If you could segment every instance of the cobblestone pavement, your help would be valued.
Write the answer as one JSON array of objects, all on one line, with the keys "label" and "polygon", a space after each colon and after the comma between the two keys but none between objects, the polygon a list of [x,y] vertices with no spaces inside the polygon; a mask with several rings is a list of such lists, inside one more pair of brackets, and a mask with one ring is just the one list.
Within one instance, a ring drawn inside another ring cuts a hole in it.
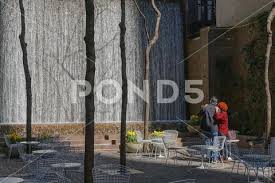
[{"label": "cobblestone pavement", "polygon": [[[173,159],[172,161],[171,159],[166,166],[164,159],[157,159],[146,157],[137,157],[133,154],[129,154],[127,158],[128,160],[128,166],[144,173],[134,174],[131,177],[131,182],[136,183],[159,183],[180,182],[180,180],[191,179],[196,179],[198,183],[243,183],[247,182],[247,177],[243,175],[244,169],[241,170],[242,174],[231,173],[232,163],[226,163],[223,169],[221,164],[215,165],[211,165],[211,167],[206,170],[202,170],[197,168],[200,164],[200,162],[194,162],[191,167],[187,167],[188,161],[178,160],[175,166]],[[119,160],[118,154],[114,153],[107,153],[103,155],[106,160],[108,159],[115,160]]]},{"label": "cobblestone pavement", "polygon": [[[232,163],[225,163],[225,166],[223,168],[220,164],[212,166],[206,170],[202,170],[195,168],[200,165],[200,162],[194,162],[191,167],[186,166],[188,161],[178,160],[176,166],[173,160],[169,161],[168,165],[165,165],[165,160],[160,158],[156,159],[147,157],[136,157],[135,154],[127,154],[127,166],[133,169],[134,174],[131,175],[131,183],[159,183],[180,182],[180,180],[189,179],[196,179],[198,183],[243,183],[247,182],[247,177],[243,175],[243,167],[240,174],[235,173],[231,173]],[[0,176],[7,176],[15,172],[23,166],[23,162],[18,159],[13,159],[9,161],[5,156],[0,156]],[[108,164],[119,163],[119,153],[115,152],[100,152],[100,154],[97,153],[96,160],[96,165],[104,164]],[[254,179],[252,175],[252,180]]]}]

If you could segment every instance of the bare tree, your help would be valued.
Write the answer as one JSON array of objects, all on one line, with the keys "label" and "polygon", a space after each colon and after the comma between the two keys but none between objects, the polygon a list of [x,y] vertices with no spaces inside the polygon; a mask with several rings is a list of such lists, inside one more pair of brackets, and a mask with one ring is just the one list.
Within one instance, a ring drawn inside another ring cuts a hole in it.
[{"label": "bare tree", "polygon": [[122,72],[122,101],[121,120],[121,127],[120,146],[120,164],[126,166],[126,128],[127,110],[127,106],[128,98],[127,100],[128,89],[126,63],[126,56],[125,37],[126,32],[125,19],[125,0],[121,0],[121,21],[119,25],[120,29],[120,42],[121,56],[122,68],[121,66]]},{"label": "bare tree", "polygon": [[267,22],[267,26],[268,40],[266,53],[265,68],[265,83],[266,101],[266,105],[267,109],[266,114],[266,143],[268,143],[270,137],[272,121],[272,102],[270,89],[269,74],[270,56],[272,45],[272,35],[273,33],[271,27],[275,14],[275,0],[273,2],[273,4],[272,9],[268,17]]},{"label": "bare tree", "polygon": [[[149,38],[149,41],[146,48],[145,57],[145,63],[144,80],[147,81],[148,81],[148,84],[146,86],[145,92],[145,96],[149,99],[150,99],[150,56],[151,50],[156,43],[159,38],[160,24],[161,17],[161,13],[155,3],[155,0],[151,0],[151,4],[156,14],[156,21],[154,33],[152,38]],[[150,100],[147,102],[145,102],[144,111],[144,138],[147,139],[148,137],[148,123],[150,115]]]},{"label": "bare tree", "polygon": [[85,0],[86,18],[86,34],[84,39],[86,46],[86,73],[85,80],[89,82],[91,86],[92,92],[85,97],[85,106],[86,110],[85,123],[86,123],[85,130],[85,152],[84,173],[84,177],[85,183],[92,183],[93,179],[92,170],[94,166],[94,122],[95,110],[94,95],[95,73],[95,45],[94,36],[95,32],[94,28],[95,20],[95,13],[94,0]]},{"label": "bare tree", "polygon": [[[21,16],[21,33],[19,36],[20,44],[22,49],[23,61],[24,72],[25,76],[26,88],[26,99],[27,103],[26,108],[26,139],[27,141],[31,141],[32,137],[32,121],[31,123],[32,117],[32,96],[31,79],[28,62],[27,53],[27,44],[25,41],[25,12],[23,2],[23,0],[19,0],[19,4]],[[30,153],[30,148],[31,147],[27,146],[27,152]]]}]

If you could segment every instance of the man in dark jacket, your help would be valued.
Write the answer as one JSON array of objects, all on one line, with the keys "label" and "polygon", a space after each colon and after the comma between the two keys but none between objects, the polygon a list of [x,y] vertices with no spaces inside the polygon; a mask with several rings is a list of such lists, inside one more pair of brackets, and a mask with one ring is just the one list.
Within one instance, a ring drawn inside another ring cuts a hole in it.
[{"label": "man in dark jacket", "polygon": [[212,137],[211,133],[218,133],[218,126],[216,122],[215,121],[214,117],[216,110],[216,106],[218,102],[217,98],[216,97],[212,97],[210,101],[210,104],[205,105],[202,109],[200,113],[201,113],[202,117],[201,124],[201,128],[207,137],[213,138]]},{"label": "man in dark jacket", "polygon": [[[211,145],[212,141],[215,136],[218,136],[218,125],[215,120],[214,116],[216,111],[216,107],[218,103],[218,99],[216,97],[212,97],[210,101],[210,104],[203,106],[201,111],[200,114],[202,116],[201,125],[202,126],[200,126],[205,137],[205,142],[207,145]],[[215,153],[212,153],[211,155],[211,159],[214,161],[216,161],[218,157],[219,156]]]}]

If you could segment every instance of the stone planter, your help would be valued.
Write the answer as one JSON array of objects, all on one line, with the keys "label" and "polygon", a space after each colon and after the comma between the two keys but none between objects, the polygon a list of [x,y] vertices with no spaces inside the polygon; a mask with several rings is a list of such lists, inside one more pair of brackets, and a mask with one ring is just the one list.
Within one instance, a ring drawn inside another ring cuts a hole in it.
[{"label": "stone planter", "polygon": [[189,133],[194,134],[198,133],[199,130],[200,132],[200,126],[193,126],[187,125],[187,129]]},{"label": "stone planter", "polygon": [[126,152],[131,153],[136,153],[138,149],[139,150],[142,150],[143,146],[142,144],[134,143],[126,143]]}]

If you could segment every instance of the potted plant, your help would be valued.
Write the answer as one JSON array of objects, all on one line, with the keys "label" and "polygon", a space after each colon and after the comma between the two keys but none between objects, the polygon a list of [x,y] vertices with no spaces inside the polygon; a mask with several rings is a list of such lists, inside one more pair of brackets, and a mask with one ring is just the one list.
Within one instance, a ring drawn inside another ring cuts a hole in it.
[{"label": "potted plant", "polygon": [[17,142],[21,142],[22,140],[22,136],[19,134],[15,132],[12,132],[12,133],[8,135],[9,140],[11,144],[16,144]]},{"label": "potted plant", "polygon": [[143,148],[143,144],[142,143],[138,143],[137,139],[137,135],[136,131],[132,130],[128,130],[127,132],[126,139],[126,151],[129,153],[136,153],[137,151],[142,149]]},{"label": "potted plant", "polygon": [[161,131],[155,130],[151,135],[152,138],[156,138],[157,139],[158,138],[162,138],[164,135],[164,131]]},{"label": "potted plant", "polygon": [[188,123],[187,124],[187,128],[188,132],[193,133],[197,133],[200,129],[200,122],[201,120],[199,116],[197,115],[191,115],[191,117]]},{"label": "potted plant", "polygon": [[38,140],[41,142],[45,143],[49,143],[53,141],[53,137],[47,132],[43,131],[45,132],[43,132],[39,134],[38,135]]}]

